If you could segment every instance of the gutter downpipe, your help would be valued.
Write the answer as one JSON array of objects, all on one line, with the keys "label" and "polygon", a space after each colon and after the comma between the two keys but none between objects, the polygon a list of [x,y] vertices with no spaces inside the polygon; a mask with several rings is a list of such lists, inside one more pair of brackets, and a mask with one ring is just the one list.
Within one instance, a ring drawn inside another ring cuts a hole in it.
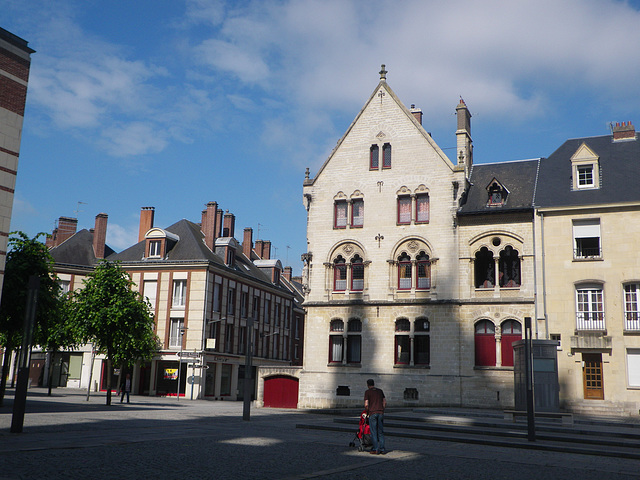
[{"label": "gutter downpipe", "polygon": [[541,232],[541,237],[542,275],[542,284],[543,306],[543,310],[545,325],[545,339],[549,339],[549,330],[547,310],[546,297],[546,281],[545,258],[545,253],[544,230],[544,212],[537,212],[540,216],[541,220],[540,224]]}]

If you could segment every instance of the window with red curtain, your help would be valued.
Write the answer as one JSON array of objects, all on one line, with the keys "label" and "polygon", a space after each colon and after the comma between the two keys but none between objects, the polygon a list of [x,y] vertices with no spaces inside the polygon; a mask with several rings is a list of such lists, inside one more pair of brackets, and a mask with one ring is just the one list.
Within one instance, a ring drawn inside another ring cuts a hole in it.
[{"label": "window with red curtain", "polygon": [[428,194],[421,194],[416,197],[416,222],[421,223],[429,223],[429,198]]},{"label": "window with red curtain", "polygon": [[496,362],[496,352],[495,331],[495,327],[493,323],[487,320],[483,320],[475,324],[475,366],[495,366]]},{"label": "window with red curtain", "polygon": [[399,196],[398,199],[398,213],[397,224],[411,224],[411,196]]},{"label": "window with red curtain", "polygon": [[501,348],[501,362],[502,366],[514,366],[513,342],[515,342],[522,339],[522,331],[521,324],[514,320],[508,320],[502,323]]}]

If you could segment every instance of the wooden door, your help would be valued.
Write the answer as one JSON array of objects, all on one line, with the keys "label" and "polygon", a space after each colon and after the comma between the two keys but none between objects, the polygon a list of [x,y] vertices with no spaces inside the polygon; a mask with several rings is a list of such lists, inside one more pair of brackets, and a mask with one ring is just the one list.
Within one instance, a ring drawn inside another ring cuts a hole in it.
[{"label": "wooden door", "polygon": [[584,395],[584,399],[593,399],[600,400],[604,399],[603,375],[602,366],[602,356],[600,353],[596,354],[590,354],[582,353],[583,363],[583,373]]}]

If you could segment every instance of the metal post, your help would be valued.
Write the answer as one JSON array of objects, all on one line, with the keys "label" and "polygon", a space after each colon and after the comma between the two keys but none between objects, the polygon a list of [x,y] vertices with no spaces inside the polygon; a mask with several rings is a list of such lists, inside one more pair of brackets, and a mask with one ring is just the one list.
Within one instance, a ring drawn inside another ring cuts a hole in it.
[{"label": "metal post", "polygon": [[527,437],[530,442],[535,441],[535,415],[534,392],[533,360],[532,343],[532,338],[531,317],[525,317],[525,365],[526,377],[527,399],[527,418],[528,432]]},{"label": "metal post", "polygon": [[186,328],[184,327],[180,327],[179,331],[180,335],[180,350],[178,362],[177,389],[177,401],[179,401],[180,388],[181,372],[182,359],[183,347],[183,338]]},{"label": "metal post", "polygon": [[248,421],[250,420],[250,415],[252,383],[252,371],[253,343],[253,318],[247,318],[247,334],[244,378],[243,409],[243,420]]},{"label": "metal post", "polygon": [[92,350],[90,368],[88,385],[87,390],[87,396],[86,401],[89,401],[90,397],[90,393],[92,378],[96,352],[95,347],[96,346],[92,344]]},{"label": "metal post", "polygon": [[29,277],[23,338],[18,364],[18,377],[14,400],[11,429],[11,433],[21,433],[23,429],[29,375],[30,357],[33,331],[37,306],[38,292],[40,284],[40,278],[33,275]]}]

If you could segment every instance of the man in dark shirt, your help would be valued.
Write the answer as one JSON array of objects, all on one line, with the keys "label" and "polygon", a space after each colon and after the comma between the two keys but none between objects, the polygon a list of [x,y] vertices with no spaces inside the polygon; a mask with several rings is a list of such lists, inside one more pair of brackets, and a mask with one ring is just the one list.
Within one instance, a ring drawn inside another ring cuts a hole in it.
[{"label": "man in dark shirt", "polygon": [[365,392],[364,397],[364,406],[369,415],[369,422],[373,447],[370,454],[386,454],[384,442],[383,419],[386,406],[386,399],[382,390],[375,387],[374,379],[368,379],[367,384],[368,388]]}]

